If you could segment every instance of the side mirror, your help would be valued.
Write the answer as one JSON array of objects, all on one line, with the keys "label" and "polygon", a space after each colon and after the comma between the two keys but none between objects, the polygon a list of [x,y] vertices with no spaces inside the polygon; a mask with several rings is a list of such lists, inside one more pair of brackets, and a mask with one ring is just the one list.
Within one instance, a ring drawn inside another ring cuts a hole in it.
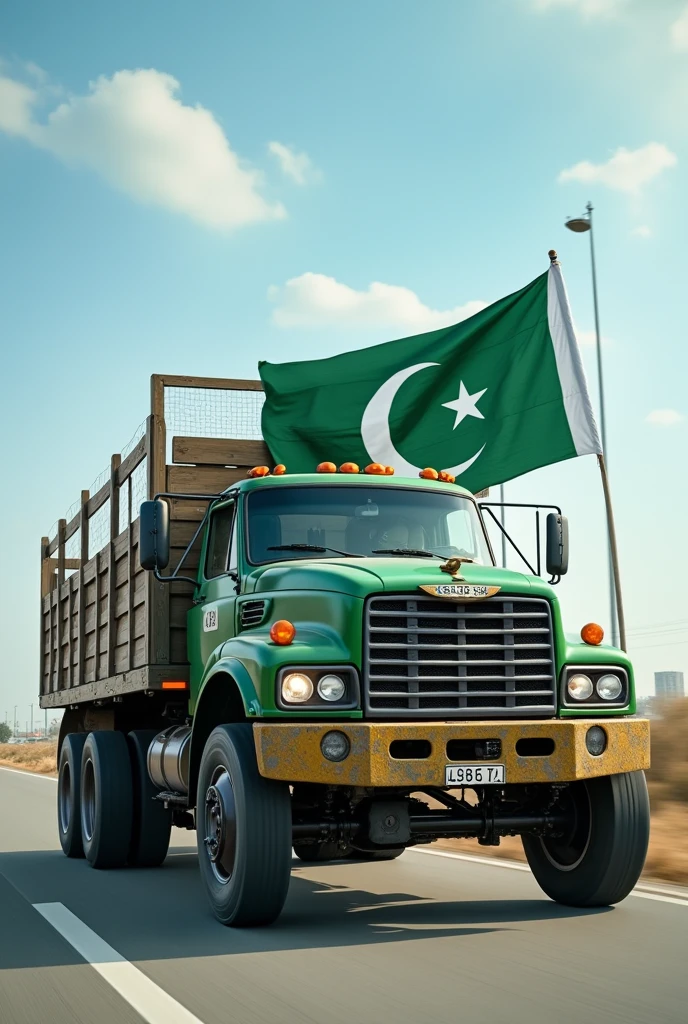
[{"label": "side mirror", "polygon": [[568,570],[569,551],[568,524],[567,517],[553,513],[548,513],[546,520],[546,566],[548,573],[552,576],[563,576]]},{"label": "side mirror", "polygon": [[169,505],[164,501],[159,499],[142,502],[140,509],[139,536],[139,560],[142,568],[146,570],[161,570],[167,567],[169,561],[170,547],[169,514]]}]

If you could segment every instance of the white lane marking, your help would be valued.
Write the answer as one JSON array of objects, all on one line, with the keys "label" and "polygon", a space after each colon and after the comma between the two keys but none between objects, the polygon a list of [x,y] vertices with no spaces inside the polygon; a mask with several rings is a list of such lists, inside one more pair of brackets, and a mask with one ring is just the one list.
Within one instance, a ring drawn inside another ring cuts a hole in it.
[{"label": "white lane marking", "polygon": [[43,903],[32,905],[101,976],[149,1024],[203,1024],[200,1020],[110,946],[61,903]]},{"label": "white lane marking", "polygon": [[[409,852],[441,857],[480,864],[484,866],[505,868],[514,870],[530,872],[530,868],[526,865],[504,859],[453,853],[446,851],[411,848]],[[667,902],[688,907],[688,891],[684,897],[675,890],[667,890],[667,894],[660,894],[655,889],[638,885],[629,895],[661,902]],[[674,891],[676,895],[670,895]]]},{"label": "white lane marking", "polygon": [[53,782],[57,782],[57,778],[52,776],[45,775],[27,770],[14,769],[0,765],[0,770],[31,777],[45,779]]}]

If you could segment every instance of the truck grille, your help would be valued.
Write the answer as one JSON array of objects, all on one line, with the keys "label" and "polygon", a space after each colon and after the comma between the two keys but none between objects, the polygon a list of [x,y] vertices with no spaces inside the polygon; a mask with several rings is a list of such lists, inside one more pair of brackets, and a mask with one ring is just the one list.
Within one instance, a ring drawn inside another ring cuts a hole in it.
[{"label": "truck grille", "polygon": [[364,638],[364,684],[366,712],[372,717],[479,717],[552,716],[555,712],[555,678],[550,607],[547,600],[504,595],[483,601],[462,603],[429,597],[405,594],[371,597],[366,604]]}]

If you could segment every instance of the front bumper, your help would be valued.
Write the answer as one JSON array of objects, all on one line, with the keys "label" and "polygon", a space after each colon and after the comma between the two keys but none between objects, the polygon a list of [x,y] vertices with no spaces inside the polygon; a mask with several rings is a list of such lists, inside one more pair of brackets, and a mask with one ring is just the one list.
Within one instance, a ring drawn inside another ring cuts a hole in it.
[{"label": "front bumper", "polygon": [[[507,784],[566,782],[650,768],[649,720],[633,718],[621,719],[588,718],[581,720],[459,722],[372,723],[352,722],[304,723],[254,723],[254,734],[259,772],[263,777],[295,783],[304,782],[363,787],[445,787],[445,765],[453,763],[484,765],[492,762],[483,760],[451,762],[445,754],[448,740],[500,739],[502,754],[491,763],[505,764]],[[321,738],[332,728],[345,733],[351,742],[351,752],[343,762],[333,763],[323,757],[320,747]],[[430,741],[432,751],[427,758],[408,760],[393,758],[389,751],[393,740],[420,740]],[[550,755],[520,756],[516,751],[516,742],[525,738],[551,738],[555,747]],[[603,726],[608,738],[606,750],[599,756],[589,754],[584,737],[592,725]]]}]

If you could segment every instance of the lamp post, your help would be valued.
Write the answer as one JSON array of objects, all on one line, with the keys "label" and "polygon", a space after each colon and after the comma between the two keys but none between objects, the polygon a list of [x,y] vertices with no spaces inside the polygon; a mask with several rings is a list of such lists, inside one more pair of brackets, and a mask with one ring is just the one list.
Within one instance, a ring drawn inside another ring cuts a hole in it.
[{"label": "lamp post", "polygon": [[[589,232],[596,345],[596,356],[599,394],[600,422],[602,447],[605,457],[608,451],[607,442],[605,403],[597,285],[592,211],[594,206],[589,201],[586,206],[586,214],[582,217],[566,219],[565,226],[575,233]],[[607,502],[608,524],[608,561],[609,597],[612,643],[619,647],[620,633],[626,633],[620,618],[616,589],[620,587],[618,580],[618,566],[615,561],[612,539],[613,524],[606,484],[606,469],[604,461],[600,461]],[[625,636],[621,636],[621,642],[625,647]]]},{"label": "lamp post", "polygon": [[14,706],[13,720],[14,734],[15,738],[17,738],[17,718],[16,720],[17,705]]}]

